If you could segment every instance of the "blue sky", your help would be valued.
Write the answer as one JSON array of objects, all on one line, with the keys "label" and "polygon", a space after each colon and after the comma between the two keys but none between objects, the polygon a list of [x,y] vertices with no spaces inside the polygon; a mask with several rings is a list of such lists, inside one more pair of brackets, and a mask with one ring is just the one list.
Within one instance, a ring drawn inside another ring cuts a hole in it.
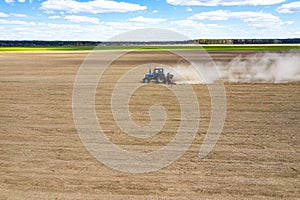
[{"label": "blue sky", "polygon": [[300,37],[300,1],[282,0],[179,0],[64,0],[0,0],[0,40],[80,40],[103,41],[108,39],[113,36],[123,32],[141,28],[162,28],[172,30],[185,35],[193,39],[204,38],[291,38]]}]

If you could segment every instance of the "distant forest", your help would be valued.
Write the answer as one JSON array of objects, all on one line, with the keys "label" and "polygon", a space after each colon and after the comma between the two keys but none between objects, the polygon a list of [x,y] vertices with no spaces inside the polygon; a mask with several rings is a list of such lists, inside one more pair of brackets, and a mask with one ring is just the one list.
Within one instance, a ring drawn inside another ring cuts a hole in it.
[{"label": "distant forest", "polygon": [[75,46],[96,46],[100,44],[102,42],[83,41],[38,41],[32,40],[34,41],[27,40],[29,41],[17,40],[0,40],[0,47],[56,47]]},{"label": "distant forest", "polygon": [[56,47],[79,46],[95,46],[99,45],[104,46],[120,46],[143,45],[168,45],[191,44],[300,44],[300,38],[291,38],[289,39],[200,39],[184,41],[157,42],[105,42],[83,41],[38,41],[32,40],[34,41],[20,40],[0,40],[0,47]]},{"label": "distant forest", "polygon": [[195,40],[195,43],[198,44],[299,44],[300,42],[300,38],[292,38],[288,39],[199,39]]}]

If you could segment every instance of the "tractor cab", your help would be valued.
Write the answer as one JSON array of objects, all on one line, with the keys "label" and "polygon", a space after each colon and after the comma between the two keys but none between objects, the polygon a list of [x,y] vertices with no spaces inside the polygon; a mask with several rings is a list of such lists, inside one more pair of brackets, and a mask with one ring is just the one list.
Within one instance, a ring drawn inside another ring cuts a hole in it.
[{"label": "tractor cab", "polygon": [[153,73],[156,74],[164,74],[164,69],[162,68],[155,68]]},{"label": "tractor cab", "polygon": [[164,71],[164,69],[162,68],[155,68],[153,72],[153,76],[156,80],[159,76],[163,75],[161,76],[165,76]]},{"label": "tractor cab", "polygon": [[150,68],[148,75],[147,73],[145,76],[147,77],[151,77],[158,76],[160,74],[164,74],[164,69],[162,68],[154,68],[153,72],[152,73]]}]

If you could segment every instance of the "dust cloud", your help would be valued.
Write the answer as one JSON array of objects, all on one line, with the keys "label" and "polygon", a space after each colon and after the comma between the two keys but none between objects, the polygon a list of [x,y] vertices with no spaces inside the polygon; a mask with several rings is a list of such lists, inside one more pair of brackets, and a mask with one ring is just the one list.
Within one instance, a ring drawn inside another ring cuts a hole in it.
[{"label": "dust cloud", "polygon": [[196,67],[192,65],[188,66],[177,66],[167,69],[170,73],[174,74],[174,81],[178,84],[209,84],[221,79],[225,82],[248,83],[278,83],[295,82],[300,81],[300,53],[291,52],[282,54],[278,53],[258,53],[244,57],[240,55],[226,63],[218,62],[214,62],[204,63]]}]

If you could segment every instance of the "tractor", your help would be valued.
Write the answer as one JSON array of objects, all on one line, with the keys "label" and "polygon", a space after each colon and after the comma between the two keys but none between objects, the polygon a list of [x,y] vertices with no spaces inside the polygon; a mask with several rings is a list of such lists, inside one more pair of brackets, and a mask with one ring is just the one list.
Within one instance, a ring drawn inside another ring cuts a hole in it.
[{"label": "tractor", "polygon": [[163,68],[154,68],[153,72],[151,72],[151,69],[150,69],[148,74],[145,74],[145,76],[142,81],[143,83],[147,83],[154,82],[160,84],[173,84],[172,78],[173,80],[173,75],[169,73],[168,72],[166,76]]}]

